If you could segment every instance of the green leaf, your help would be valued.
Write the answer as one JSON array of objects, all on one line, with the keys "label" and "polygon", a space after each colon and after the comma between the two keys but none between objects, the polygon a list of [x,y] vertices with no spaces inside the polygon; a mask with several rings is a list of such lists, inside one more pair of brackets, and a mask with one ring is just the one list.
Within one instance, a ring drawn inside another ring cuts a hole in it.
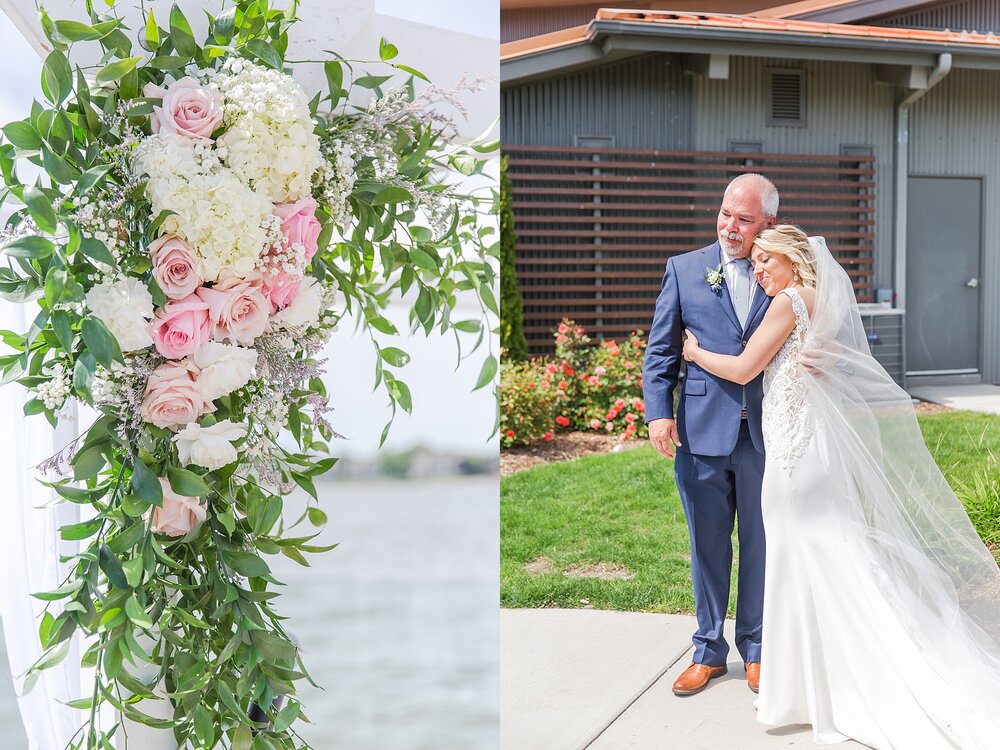
[{"label": "green leaf", "polygon": [[273,662],[290,661],[295,658],[297,650],[293,644],[275,632],[260,630],[251,631],[251,639],[255,648],[259,651],[266,661]]},{"label": "green leaf", "polygon": [[139,627],[147,630],[153,627],[153,622],[149,616],[143,609],[134,595],[130,595],[125,603],[125,611],[130,621]]},{"label": "green leaf", "polygon": [[484,362],[476,385],[473,390],[479,390],[492,382],[497,372],[498,364],[496,357],[490,354]]},{"label": "green leaf", "polygon": [[107,460],[102,451],[102,446],[96,445],[85,449],[76,454],[72,460],[72,464],[74,468],[74,479],[79,480],[83,480],[91,478],[97,475],[107,464]]},{"label": "green leaf", "polygon": [[135,56],[116,61],[107,65],[98,72],[95,80],[100,85],[116,82],[135,69],[137,64],[142,60],[142,56]]},{"label": "green leaf", "polygon": [[404,366],[410,362],[410,356],[404,351],[394,347],[387,347],[380,350],[380,356],[391,365],[398,367]]},{"label": "green leaf", "polygon": [[63,269],[52,265],[46,275],[44,287],[46,302],[51,310],[61,298],[68,279],[67,272]]},{"label": "green leaf", "polygon": [[97,532],[103,525],[103,519],[97,518],[83,522],[60,527],[60,535],[62,539],[72,541],[84,539],[88,538]]},{"label": "green leaf", "polygon": [[115,166],[112,164],[103,164],[85,171],[77,181],[76,187],[74,193],[79,196],[86,194],[96,183]]},{"label": "green leaf", "polygon": [[206,747],[213,747],[215,738],[214,721],[212,715],[202,704],[198,704],[194,710],[194,725],[195,733],[201,746]]},{"label": "green leaf", "polygon": [[300,704],[296,702],[291,702],[281,710],[275,719],[273,731],[279,733],[286,731],[297,718],[300,712],[301,708]]},{"label": "green leaf", "polygon": [[54,243],[46,238],[36,235],[29,235],[15,240],[10,243],[4,248],[4,252],[11,257],[34,259],[39,259],[47,257],[52,254],[55,247]]},{"label": "green leaf", "polygon": [[57,32],[67,39],[74,42],[81,41],[92,41],[100,39],[105,35],[93,27],[77,21],[69,20],[55,20],[54,25]]},{"label": "green leaf", "polygon": [[81,331],[86,347],[105,368],[110,369],[115,360],[122,361],[122,355],[116,340],[101,320],[93,316],[89,316],[83,320]]},{"label": "green leaf", "polygon": [[331,97],[335,104],[340,97],[343,86],[343,69],[341,64],[337,61],[329,60],[324,63],[324,69]]},{"label": "green leaf", "polygon": [[435,256],[419,247],[410,247],[408,252],[410,259],[416,266],[425,270],[435,271],[438,270],[438,262],[435,258]]},{"label": "green leaf", "polygon": [[251,750],[253,739],[253,735],[250,726],[244,724],[239,726],[234,734],[232,750]]},{"label": "green leaf", "polygon": [[424,74],[418,70],[406,65],[396,63],[392,65],[398,69],[408,73],[412,75],[425,81],[430,82],[430,79]]},{"label": "green leaf", "polygon": [[172,489],[179,495],[190,497],[202,497],[212,492],[209,487],[199,475],[190,470],[176,467],[167,467],[167,478]]},{"label": "green leaf", "polygon": [[153,51],[157,49],[160,43],[160,39],[159,30],[154,17],[154,13],[152,8],[150,8],[146,19],[145,30],[145,35],[146,49]]},{"label": "green leaf", "polygon": [[51,324],[58,340],[62,348],[67,352],[72,352],[74,337],[68,313],[63,310],[55,310],[52,315],[51,320]]},{"label": "green leaf", "polygon": [[163,71],[168,71],[181,69],[190,61],[190,57],[184,57],[173,55],[163,55],[152,58],[149,62],[149,66],[155,69]]},{"label": "green leaf", "polygon": [[197,53],[197,45],[190,26],[186,18],[178,5],[174,3],[171,9],[169,18],[170,32],[171,39],[178,54],[187,57],[194,57]]},{"label": "green leaf", "polygon": [[80,250],[85,256],[91,259],[110,266],[115,266],[115,260],[103,242],[94,238],[89,238],[85,237],[81,239]]},{"label": "green leaf", "polygon": [[247,577],[261,577],[266,575],[271,571],[265,561],[255,554],[250,552],[233,551],[224,553],[225,562],[234,570],[238,573]]},{"label": "green leaf", "polygon": [[139,518],[147,511],[151,504],[150,502],[132,493],[128,493],[122,497],[121,502],[122,511],[132,518]]},{"label": "green leaf", "polygon": [[137,544],[146,536],[146,525],[144,519],[131,524],[128,528],[118,534],[108,542],[108,547],[114,552],[119,555],[134,547]]},{"label": "green leaf", "polygon": [[389,80],[392,76],[382,76],[366,75],[358,78],[353,81],[353,84],[362,87],[372,89],[378,88],[381,84]]},{"label": "green leaf", "polygon": [[27,187],[24,192],[24,200],[32,217],[41,230],[54,234],[57,224],[57,217],[51,202],[38,187]]},{"label": "green leaf", "polygon": [[71,640],[67,639],[56,646],[46,651],[38,661],[33,665],[32,669],[37,670],[44,670],[56,666],[67,656]]},{"label": "green leaf", "polygon": [[315,507],[308,507],[308,517],[311,524],[318,527],[323,526],[327,523],[328,519],[327,514],[319,508]]},{"label": "green leaf", "polygon": [[162,487],[158,478],[144,463],[141,459],[137,459],[133,467],[131,479],[131,487],[138,496],[156,506],[162,506]]},{"label": "green leaf", "polygon": [[388,43],[384,37],[381,37],[379,45],[379,53],[381,61],[386,61],[395,58],[398,54],[398,49],[395,45]]},{"label": "green leaf", "polygon": [[89,403],[93,402],[91,390],[91,385],[94,372],[96,368],[96,361],[90,352],[84,352],[77,360],[74,366],[73,382],[74,390]]},{"label": "green leaf", "polygon": [[141,582],[144,567],[142,557],[136,556],[124,562],[122,567],[128,583],[130,587],[134,588],[138,587]]},{"label": "green leaf", "polygon": [[371,201],[371,206],[410,202],[414,201],[413,196],[410,192],[403,188],[395,186],[385,186],[378,191]]},{"label": "green leaf", "polygon": [[47,56],[43,66],[43,79],[44,87],[48,92],[48,97],[55,105],[60,103],[72,92],[72,73],[67,56],[58,50],[54,50]]},{"label": "green leaf", "polygon": [[408,414],[412,412],[412,397],[408,386],[403,382],[396,379],[387,381],[387,385],[394,399]]},{"label": "green leaf", "polygon": [[459,321],[452,324],[454,328],[460,331],[470,333],[478,333],[481,329],[481,322],[476,320],[467,320],[463,321]]},{"label": "green leaf", "polygon": [[41,149],[43,165],[50,178],[60,185],[70,184],[73,180],[73,176],[66,162],[63,158],[56,155],[47,145],[43,143]]},{"label": "green leaf", "polygon": [[77,579],[51,591],[34,593],[31,595],[35,598],[45,601],[54,601],[71,596],[81,589],[84,584],[83,579]]},{"label": "green leaf", "polygon": [[123,570],[121,562],[117,556],[109,549],[107,545],[101,545],[98,557],[100,567],[107,577],[109,582],[114,586],[123,589],[128,589],[128,583]]},{"label": "green leaf", "polygon": [[268,43],[260,39],[251,39],[246,45],[247,50],[255,57],[273,69],[280,71],[283,69],[283,62],[281,57],[275,49]]},{"label": "green leaf", "polygon": [[33,126],[27,121],[14,121],[2,127],[2,131],[9,142],[18,148],[28,150],[36,150],[40,148],[42,140],[40,136]]}]

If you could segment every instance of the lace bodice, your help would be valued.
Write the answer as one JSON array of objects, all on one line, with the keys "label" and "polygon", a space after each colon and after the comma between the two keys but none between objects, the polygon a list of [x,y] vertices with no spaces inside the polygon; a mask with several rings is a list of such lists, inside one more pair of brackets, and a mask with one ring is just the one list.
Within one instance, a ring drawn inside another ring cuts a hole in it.
[{"label": "lace bodice", "polygon": [[796,320],[795,327],[764,371],[764,392],[762,408],[762,427],[768,461],[774,461],[790,474],[805,451],[813,432],[813,422],[805,403],[805,380],[800,373],[799,362],[802,347],[809,329],[809,319],[806,304],[796,289],[789,287],[778,292],[787,295],[791,301]]}]

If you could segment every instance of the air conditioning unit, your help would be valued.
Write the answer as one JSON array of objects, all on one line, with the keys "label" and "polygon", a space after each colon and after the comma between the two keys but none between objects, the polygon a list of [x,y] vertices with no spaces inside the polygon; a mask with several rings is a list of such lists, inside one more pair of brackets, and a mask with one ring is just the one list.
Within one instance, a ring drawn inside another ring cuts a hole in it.
[{"label": "air conditioning unit", "polygon": [[863,324],[871,351],[876,360],[882,365],[898,385],[905,388],[905,361],[904,352],[905,330],[904,326],[905,311],[901,309],[889,308],[873,303],[860,303],[859,307]]}]

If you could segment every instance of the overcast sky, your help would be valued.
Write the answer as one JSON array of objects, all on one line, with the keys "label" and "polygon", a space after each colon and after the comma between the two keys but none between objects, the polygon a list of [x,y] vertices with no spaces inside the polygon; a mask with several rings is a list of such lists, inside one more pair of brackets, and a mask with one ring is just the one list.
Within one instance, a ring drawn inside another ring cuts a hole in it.
[{"label": "overcast sky", "polygon": [[[420,336],[395,344],[412,355],[412,362],[398,374],[411,388],[414,404],[412,418],[400,413],[385,448],[392,451],[420,445],[469,454],[495,455],[499,447],[496,438],[486,441],[496,417],[491,387],[472,393],[482,355],[478,353],[457,372],[453,337]],[[337,455],[359,457],[374,455],[387,416],[385,395],[372,393],[375,358],[366,335],[352,336],[352,325],[345,325],[328,347],[327,380],[335,412],[331,419],[336,430],[351,439],[334,447]],[[0,122],[5,123],[26,117],[33,98],[41,99],[39,84],[41,61],[5,16],[0,12]],[[430,23],[488,38],[498,38],[498,12],[496,0],[468,2],[453,0],[375,0],[378,13],[396,15],[424,23]],[[406,309],[398,305],[389,314],[400,330],[407,330]],[[473,310],[469,308],[458,319],[472,316]],[[473,342],[467,339],[466,348]]]}]

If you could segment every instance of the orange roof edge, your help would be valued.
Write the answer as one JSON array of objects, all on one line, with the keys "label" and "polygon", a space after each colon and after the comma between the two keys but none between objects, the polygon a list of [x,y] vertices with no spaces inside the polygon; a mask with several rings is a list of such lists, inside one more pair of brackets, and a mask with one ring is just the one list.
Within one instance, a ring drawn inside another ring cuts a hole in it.
[{"label": "orange roof edge", "polygon": [[[897,39],[938,44],[957,44],[978,47],[1000,48],[1000,38],[992,33],[960,32],[925,29],[908,29],[897,27],[881,27],[762,17],[758,14],[750,15],[736,15],[716,13],[628,10],[602,8],[596,11],[595,20],[613,20],[651,26],[655,25],[739,30],[753,32],[779,32],[844,38]],[[527,38],[501,45],[501,61],[586,41],[588,24],[560,31]]]},{"label": "orange roof edge", "polygon": [[519,57],[528,54],[557,48],[584,41],[586,37],[587,24],[582,25],[501,44],[500,49],[500,59]]},{"label": "orange roof edge", "polygon": [[840,7],[853,4],[858,0],[801,0],[797,2],[787,3],[760,10],[747,13],[746,15],[772,19],[788,19],[804,13]]}]

